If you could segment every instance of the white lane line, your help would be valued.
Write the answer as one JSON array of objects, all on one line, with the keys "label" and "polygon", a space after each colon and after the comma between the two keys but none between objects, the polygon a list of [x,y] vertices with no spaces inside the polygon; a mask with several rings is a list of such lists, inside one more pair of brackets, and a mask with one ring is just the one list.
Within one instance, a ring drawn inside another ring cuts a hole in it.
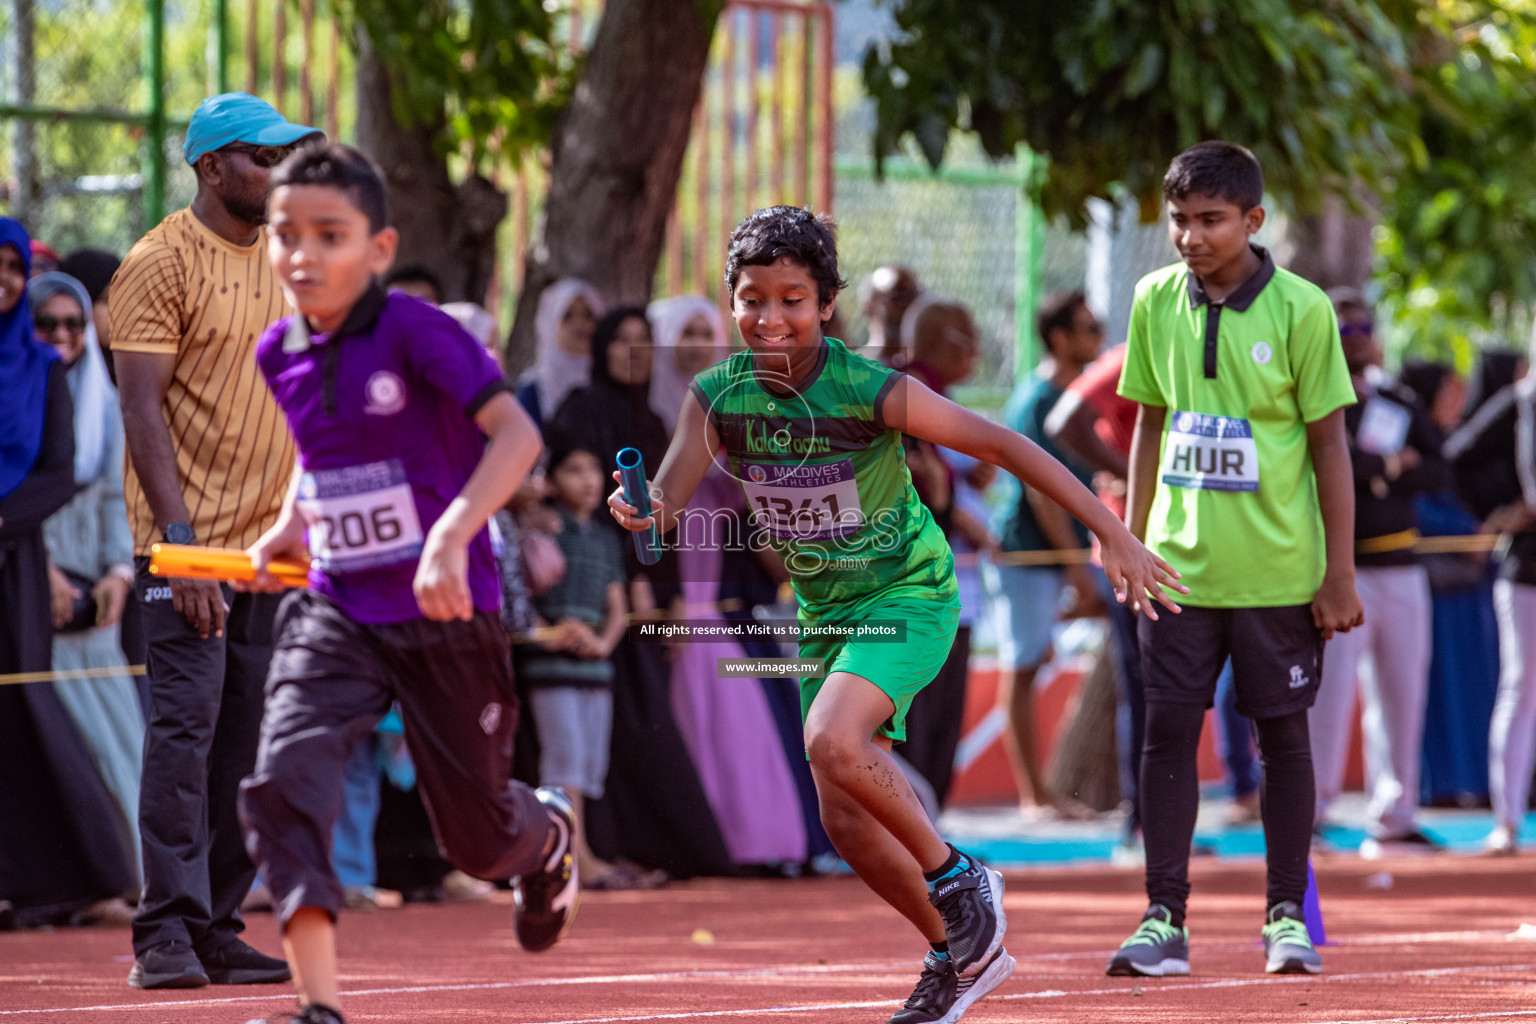
[{"label": "white lane line", "polygon": [[[1536,963],[1487,967],[1441,968],[1412,971],[1371,972],[1339,975],[1298,975],[1235,979],[1207,982],[1170,982],[1151,985],[1152,979],[1141,979],[1138,985],[1142,995],[1273,985],[1312,983],[1336,983],[1393,979],[1429,978],[1492,971],[1536,971]],[[702,1019],[759,1014],[810,1013],[838,1009],[890,1007],[897,1004],[892,1000],[765,1007],[745,1009],[673,1012],[669,1013],[579,1018],[533,1022],[526,1024],[635,1024],[648,1021]],[[985,998],[1001,1001],[1053,999],[1087,996],[1130,995],[1129,984],[1097,989],[1067,990],[1052,989],[1021,993],[994,994]],[[1326,1024],[1406,1024],[1417,1021],[1476,1019],[1479,1015],[1415,1018],[1360,1018],[1352,1021],[1322,1022]],[[1522,1013],[1536,1019],[1536,1011],[1503,1011],[1489,1016],[1517,1016]]]},{"label": "white lane line", "polygon": [[[708,979],[740,979],[783,976],[787,977],[887,971],[912,967],[912,961],[897,961],[854,964],[810,965],[755,969],[661,972],[535,979],[521,981],[426,985],[350,990],[339,993],[345,998],[366,996],[471,991],[488,991],[565,986],[628,984]],[[18,1010],[0,1010],[0,1017],[29,1014],[116,1011],[196,1006],[211,1006],[271,1000],[278,997],[269,995],[180,1000],[140,1003]]]},{"label": "white lane line", "polygon": [[[497,991],[548,987],[629,984],[694,980],[808,976],[903,970],[912,966],[910,960],[848,964],[808,965],[730,970],[656,972],[494,982],[407,986],[342,991],[344,998],[474,991]],[[1481,971],[1536,970],[1536,965],[1496,966],[1444,968],[1410,972],[1394,971],[1368,974],[1279,977],[1171,984],[1165,987],[1171,990],[1234,987],[1299,979],[1336,981],[1425,977]],[[248,996],[1,1011],[0,1016],[142,1010],[175,1007],[212,1006],[272,1001],[273,995]],[[595,1024],[610,1021],[681,1019],[755,1012],[776,1013],[889,1005],[887,1000],[872,1002],[799,1007],[787,1006],[749,1011],[705,1011],[649,1017],[584,1018],[579,1022],[547,1022],[551,1024]],[[1383,944],[1389,939],[1406,945],[1426,941],[1444,941],[1447,936],[1503,939],[1507,933],[1490,931],[1367,936],[1341,943],[1355,946]],[[1046,990],[993,997],[1011,999],[1056,998],[1073,995],[1101,995],[1124,991],[1120,987],[1092,990]],[[1083,951],[1070,953],[1024,955],[1016,958],[1020,963],[1040,963],[1106,957],[1108,952]],[[1252,942],[1194,947],[1199,952],[1239,952],[1253,949]],[[1143,992],[1164,990],[1154,987]]]},{"label": "white lane line", "polygon": [[1309,1022],[1309,1024],[1413,1024],[1413,1022],[1430,1022],[1496,1019],[1513,1019],[1517,1018],[1536,1019],[1536,1010],[1512,1010],[1510,1011],[1493,1011],[1471,1014],[1455,1014],[1428,1016],[1379,1018],[1354,1018],[1346,1020],[1319,1022]]}]

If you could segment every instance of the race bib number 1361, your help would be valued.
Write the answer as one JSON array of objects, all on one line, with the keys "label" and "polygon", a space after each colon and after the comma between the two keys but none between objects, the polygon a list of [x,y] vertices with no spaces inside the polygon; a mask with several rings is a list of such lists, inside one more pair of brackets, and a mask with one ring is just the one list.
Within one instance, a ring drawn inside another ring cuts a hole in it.
[{"label": "race bib number 1361", "polygon": [[423,536],[412,492],[400,460],[394,459],[367,464],[305,473],[300,482],[298,508],[308,526],[308,542],[313,559],[323,571],[336,574],[382,567],[418,559],[423,547]]}]

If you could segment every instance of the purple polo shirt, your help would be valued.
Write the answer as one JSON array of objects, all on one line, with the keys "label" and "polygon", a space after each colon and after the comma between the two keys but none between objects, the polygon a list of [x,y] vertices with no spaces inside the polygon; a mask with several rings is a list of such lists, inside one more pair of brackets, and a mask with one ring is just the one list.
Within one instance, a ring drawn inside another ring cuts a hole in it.
[{"label": "purple polo shirt", "polygon": [[[312,556],[310,588],[334,600],[353,620],[373,625],[422,617],[412,587],[424,536],[460,492],[481,458],[486,440],[472,418],[505,384],[502,373],[480,344],[448,315],[420,300],[397,292],[387,295],[376,285],[368,290],[336,332],[312,334],[300,316],[284,317],[267,328],[257,344],[256,359],[296,441],[301,472],[299,507],[307,525]],[[483,528],[468,546],[468,581],[476,610],[495,614],[500,604],[499,579],[488,532]]]}]

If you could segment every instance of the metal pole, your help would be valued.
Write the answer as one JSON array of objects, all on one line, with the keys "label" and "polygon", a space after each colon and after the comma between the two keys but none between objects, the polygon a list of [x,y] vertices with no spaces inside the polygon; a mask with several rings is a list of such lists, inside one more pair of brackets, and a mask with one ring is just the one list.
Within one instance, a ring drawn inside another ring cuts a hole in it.
[{"label": "metal pole", "polygon": [[799,109],[794,118],[794,157],[795,205],[808,206],[811,202],[809,191],[809,163],[810,155],[806,130],[812,115],[811,92],[812,88],[813,42],[811,16],[808,12],[801,15],[800,22],[801,31],[799,52],[800,66],[797,77]]},{"label": "metal pole", "polygon": [[148,182],[144,204],[146,227],[158,224],[165,214],[167,171],[165,147],[166,141],[166,122],[164,68],[164,0],[146,0],[145,43],[146,58],[145,74],[148,97],[148,119],[145,144],[148,148]]},{"label": "metal pole", "polygon": [[300,11],[301,54],[299,72],[299,121],[304,124],[312,124],[314,120],[314,103],[312,73],[312,67],[314,60],[314,48],[313,41],[315,17],[315,0],[301,0]]},{"label": "metal pole", "polygon": [[735,112],[736,72],[735,20],[732,9],[728,6],[722,13],[717,34],[722,37],[720,71],[721,107],[721,174],[719,190],[719,238],[717,251],[726,252],[736,220],[735,215],[736,117]]},{"label": "metal pole", "polygon": [[245,22],[245,66],[244,91],[254,95],[257,91],[258,65],[259,61],[258,42],[259,31],[258,24],[258,0],[247,0]]},{"label": "metal pole", "polygon": [[[40,229],[37,218],[40,213],[40,186],[37,157],[36,124],[29,119],[18,119],[13,123],[11,133],[14,170],[17,188],[12,203],[12,213],[35,233]],[[11,65],[15,70],[13,99],[21,106],[34,103],[36,88],[35,39],[35,0],[14,0],[11,42]]]},{"label": "metal pole", "polygon": [[210,33],[210,40],[212,71],[212,91],[218,95],[230,91],[229,78],[228,0],[214,0]]},{"label": "metal pole", "polygon": [[834,52],[834,14],[831,4],[822,3],[819,8],[821,15],[818,30],[816,72],[818,107],[817,148],[818,152],[817,209],[823,213],[832,213],[834,200],[834,111],[833,94]]},{"label": "metal pole", "polygon": [[1039,170],[1039,157],[1021,144],[1016,151],[1016,164],[1019,170],[1019,189],[1017,194],[1015,248],[1015,382],[1021,380],[1034,369],[1038,359],[1034,328],[1034,317],[1040,301],[1041,267],[1045,236],[1045,217],[1033,198],[1033,183]]},{"label": "metal pole", "polygon": [[273,16],[273,35],[274,43],[272,69],[272,103],[280,111],[284,112],[287,81],[286,50],[286,4],[281,2],[275,5]]},{"label": "metal pole", "polygon": [[748,213],[757,208],[759,200],[759,164],[761,153],[758,132],[759,78],[761,43],[761,20],[758,10],[748,8],[747,71],[747,106],[745,136],[747,141],[746,176],[746,200],[745,207]]}]

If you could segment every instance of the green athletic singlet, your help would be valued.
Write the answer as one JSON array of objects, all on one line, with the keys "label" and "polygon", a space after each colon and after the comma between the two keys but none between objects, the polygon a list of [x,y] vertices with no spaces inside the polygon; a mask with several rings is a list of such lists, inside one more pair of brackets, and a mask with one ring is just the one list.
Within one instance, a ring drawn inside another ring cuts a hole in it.
[{"label": "green athletic singlet", "polygon": [[[827,673],[846,670],[871,681],[894,700],[896,711],[879,733],[903,739],[905,714],[913,696],[935,676],[950,652],[958,621],[958,593],[949,544],[914,490],[898,431],[886,425],[879,408],[900,374],[846,348],[840,340],[827,339],[808,381],[792,391],[778,378],[756,372],[751,351],[742,351],[697,375],[691,387],[719,436],[751,510],[788,566],[799,602],[801,629],[824,631],[800,642],[801,658],[825,658]],[[855,633],[858,622],[901,622],[904,634],[898,641]],[[802,679],[802,709],[808,710],[823,679]]]}]

